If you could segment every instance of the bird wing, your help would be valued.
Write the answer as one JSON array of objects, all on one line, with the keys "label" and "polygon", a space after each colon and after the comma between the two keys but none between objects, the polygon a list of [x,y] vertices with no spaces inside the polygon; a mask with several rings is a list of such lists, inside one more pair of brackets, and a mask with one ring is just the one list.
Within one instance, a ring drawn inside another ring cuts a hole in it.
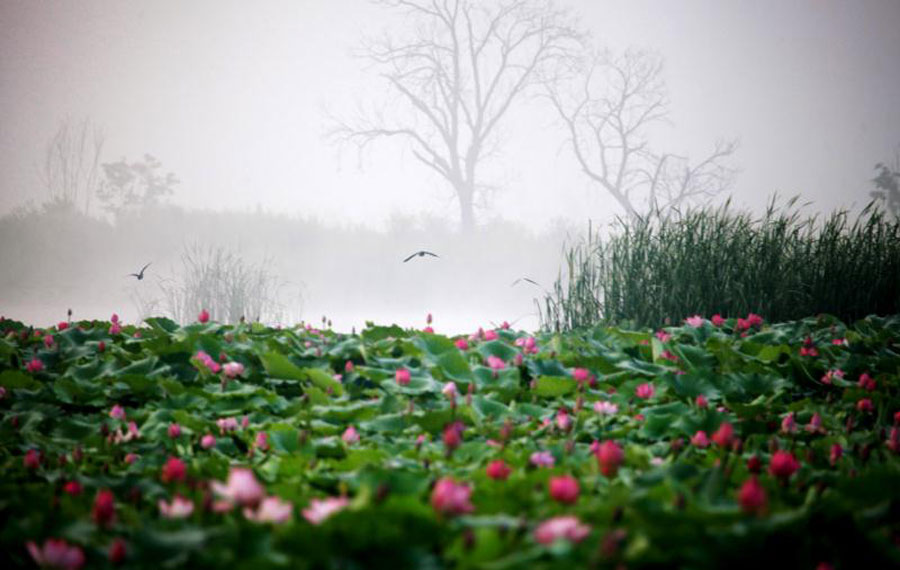
[{"label": "bird wing", "polygon": [[421,254],[425,254],[438,258],[440,257],[438,255],[428,251],[422,251]]},{"label": "bird wing", "polygon": [[402,261],[405,263],[407,262],[417,255],[418,255],[418,252],[416,252],[409,256],[405,259]]},{"label": "bird wing", "polygon": [[140,270],[140,274],[143,275],[143,274],[147,267],[148,267],[153,263],[151,262],[149,263],[148,263]]},{"label": "bird wing", "polygon": [[134,273],[130,273],[130,274],[127,275],[129,276],[133,276],[137,278],[141,278],[140,277],[138,274]]},{"label": "bird wing", "polygon": [[527,277],[522,277],[515,280],[512,285],[513,286],[523,281],[530,283],[536,286],[540,287],[540,285],[535,281]]}]

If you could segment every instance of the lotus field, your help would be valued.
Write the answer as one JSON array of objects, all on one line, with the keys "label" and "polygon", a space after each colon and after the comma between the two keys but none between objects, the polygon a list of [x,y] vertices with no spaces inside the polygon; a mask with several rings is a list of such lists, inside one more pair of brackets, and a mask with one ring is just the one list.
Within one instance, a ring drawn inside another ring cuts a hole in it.
[{"label": "lotus field", "polygon": [[136,327],[118,320],[67,322],[41,330],[9,319],[0,323],[0,482],[0,552],[6,567],[126,568],[509,568],[786,567],[799,569],[898,567],[900,559],[900,317],[870,317],[848,325],[828,316],[771,324],[758,315],[690,317],[678,326],[633,331],[609,327],[559,334],[527,334],[505,326],[451,338],[424,327],[422,331],[371,325],[356,335],[302,326],[284,330],[255,324],[219,325],[205,314],[187,327],[159,317]]}]

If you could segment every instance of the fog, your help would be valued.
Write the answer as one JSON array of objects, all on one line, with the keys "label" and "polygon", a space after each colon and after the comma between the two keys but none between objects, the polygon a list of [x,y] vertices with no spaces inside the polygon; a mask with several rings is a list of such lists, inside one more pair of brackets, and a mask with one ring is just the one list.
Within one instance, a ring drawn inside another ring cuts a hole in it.
[{"label": "fog", "polygon": [[[643,130],[620,190],[641,194],[647,171],[664,173],[659,195],[678,191],[680,176],[691,167],[693,195],[677,205],[730,199],[738,207],[761,211],[774,193],[800,196],[811,213],[864,206],[870,199],[875,163],[892,160],[900,146],[900,3],[890,0],[855,3],[832,0],[742,2],[566,0],[524,3],[546,15],[559,8],[559,29],[567,30],[508,108],[487,106],[500,120],[484,142],[475,183],[461,174],[455,186],[427,152],[442,135],[419,116],[386,75],[421,80],[415,65],[387,68],[364,56],[422,33],[439,34],[415,12],[367,0],[302,0],[279,2],[2,2],[0,15],[0,314],[43,326],[64,319],[70,307],[76,318],[107,318],[115,311],[131,323],[154,313],[192,320],[193,304],[219,303],[219,319],[228,320],[224,291],[188,296],[190,264],[213,259],[216,251],[233,261],[218,268],[247,276],[241,293],[259,301],[237,312],[280,324],[329,320],[342,331],[369,321],[422,327],[431,311],[437,332],[463,332],[506,320],[533,330],[538,324],[533,301],[559,274],[562,246],[592,224],[600,227],[630,212],[609,188],[590,136],[592,115],[578,114],[589,50],[609,49],[608,59],[591,59],[596,94],[615,86],[615,70],[656,70],[641,105],[659,101],[665,113]],[[48,146],[63,126],[103,138],[95,176],[69,195],[47,171]],[[107,166],[119,163],[121,174],[149,173],[159,195],[128,195]],[[422,127],[428,148],[405,136],[356,136],[387,125]],[[486,26],[496,1],[469,2],[475,27]],[[460,205],[467,190],[474,191],[471,229]],[[438,11],[457,2],[412,2]],[[422,248],[440,256],[403,259]],[[572,145],[573,131],[584,145],[582,160]],[[144,280],[128,276],[149,262]],[[515,88],[514,80],[504,79],[497,91]],[[463,72],[465,90],[474,90],[473,80]],[[498,65],[486,50],[485,66]],[[519,17],[547,21],[524,11]]]}]

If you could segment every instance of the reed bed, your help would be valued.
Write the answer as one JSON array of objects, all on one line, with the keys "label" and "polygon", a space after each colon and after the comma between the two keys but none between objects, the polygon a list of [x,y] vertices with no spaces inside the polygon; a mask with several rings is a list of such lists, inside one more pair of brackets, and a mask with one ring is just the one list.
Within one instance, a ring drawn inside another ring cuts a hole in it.
[{"label": "reed bed", "polygon": [[564,264],[553,287],[539,304],[543,329],[571,330],[603,323],[630,323],[636,326],[658,326],[678,322],[690,315],[744,316],[753,311],[772,321],[792,320],[823,312],[849,322],[870,314],[886,315],[900,313],[900,222],[871,204],[852,220],[847,211],[834,212],[827,217],[804,216],[794,198],[778,208],[774,199],[759,219],[732,209],[730,203],[637,219],[619,220],[609,237],[603,239],[590,226],[587,236],[564,250]]}]

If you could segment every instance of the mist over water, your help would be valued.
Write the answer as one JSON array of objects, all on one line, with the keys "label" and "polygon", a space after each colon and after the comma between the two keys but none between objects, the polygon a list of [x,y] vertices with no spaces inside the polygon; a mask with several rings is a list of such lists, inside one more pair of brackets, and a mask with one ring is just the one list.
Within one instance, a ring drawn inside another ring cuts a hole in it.
[{"label": "mist over water", "polygon": [[[114,311],[131,323],[158,313],[192,321],[204,302],[221,308],[214,318],[232,321],[239,304],[248,319],[288,325],[301,321],[348,331],[370,322],[423,327],[430,312],[437,332],[461,333],[506,322],[530,330],[539,325],[534,302],[560,273],[562,247],[587,229],[589,220],[600,229],[627,211],[587,173],[570,146],[566,127],[537,83],[510,106],[477,168],[478,182],[488,189],[473,205],[475,230],[461,232],[458,194],[443,176],[416,158],[417,148],[398,139],[374,141],[365,147],[329,136],[341,121],[409,115],[409,104],[385,83],[382,70],[358,56],[379,37],[404,38],[418,29],[413,16],[364,0],[310,0],[302,2],[224,3],[3,3],[0,13],[0,314],[43,326],[63,320],[71,307],[75,319],[108,318]],[[621,54],[632,48],[658,58],[668,113],[646,133],[657,152],[695,165],[722,141],[737,141],[736,151],[722,158],[731,178],[709,199],[761,211],[774,192],[811,202],[807,212],[863,207],[870,199],[876,163],[893,161],[900,144],[899,4],[886,0],[854,5],[838,2],[602,2],[571,0],[540,4],[563,9],[592,46]],[[48,148],[63,126],[90,135],[79,155],[93,161],[96,175],[70,195],[48,178]],[[151,187],[169,190],[143,202],[134,198],[113,214],[97,191],[117,182],[107,165],[121,164],[120,174],[139,177],[147,168],[146,153],[158,161]],[[211,263],[216,251],[230,260],[222,286],[190,284],[190,263]],[[402,260],[417,250],[430,250],[441,257]],[[128,275],[151,262],[142,281]],[[103,147],[91,155],[95,132]],[[186,297],[189,288],[213,297]],[[562,61],[544,72],[565,70]]]}]

